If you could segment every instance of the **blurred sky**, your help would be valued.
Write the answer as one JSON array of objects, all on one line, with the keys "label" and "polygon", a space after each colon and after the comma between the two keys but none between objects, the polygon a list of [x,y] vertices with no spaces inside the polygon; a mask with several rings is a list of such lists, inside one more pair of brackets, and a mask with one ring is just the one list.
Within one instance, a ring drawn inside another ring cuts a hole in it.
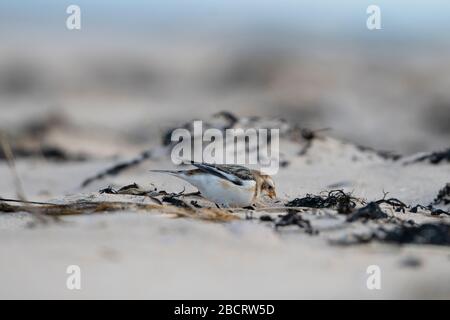
[{"label": "blurred sky", "polygon": [[[125,131],[132,127],[151,127],[143,119],[158,118],[158,123],[203,115],[205,109],[211,112],[227,110],[244,115],[260,115],[289,117],[307,127],[317,128],[332,127],[337,136],[377,148],[413,152],[448,147],[450,104],[450,0],[140,0],[117,1],[107,0],[0,0],[0,108],[9,108],[10,112],[1,112],[0,125],[12,127],[36,112],[63,110],[70,118],[84,124],[94,121],[96,126],[122,127]],[[71,3],[81,6],[81,31],[71,31],[66,28],[67,8]],[[367,7],[374,4],[380,6],[382,29],[373,31],[366,29]],[[146,132],[140,136],[151,136]]]},{"label": "blurred sky", "polygon": [[0,32],[5,36],[16,30],[22,35],[33,34],[44,36],[60,31],[65,31],[66,7],[71,4],[78,4],[82,10],[82,32],[86,34],[112,33],[129,37],[153,34],[182,34],[187,33],[220,35],[221,32],[234,32],[241,35],[252,33],[264,33],[268,38],[287,37],[300,33],[313,36],[334,38],[338,37],[351,39],[368,37],[366,26],[366,7],[371,4],[379,5],[382,11],[382,26],[383,30],[371,33],[370,37],[407,41],[425,41],[436,40],[440,42],[450,42],[448,34],[450,30],[450,1],[440,0],[379,0],[375,1],[357,0],[336,1],[332,0],[206,0],[131,0],[127,1],[89,0],[68,1],[54,0],[0,0]]}]

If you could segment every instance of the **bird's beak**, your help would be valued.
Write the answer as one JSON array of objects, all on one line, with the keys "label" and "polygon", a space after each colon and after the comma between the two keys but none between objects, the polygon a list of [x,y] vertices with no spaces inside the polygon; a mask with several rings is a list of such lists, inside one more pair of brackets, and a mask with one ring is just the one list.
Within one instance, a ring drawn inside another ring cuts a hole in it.
[{"label": "bird's beak", "polygon": [[268,193],[269,198],[274,199],[276,198],[276,192],[273,190]]}]

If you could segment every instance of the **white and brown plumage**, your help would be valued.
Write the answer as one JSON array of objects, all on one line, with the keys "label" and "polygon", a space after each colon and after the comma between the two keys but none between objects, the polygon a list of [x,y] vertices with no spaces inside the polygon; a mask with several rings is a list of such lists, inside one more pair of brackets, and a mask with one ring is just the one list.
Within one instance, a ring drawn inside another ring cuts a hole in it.
[{"label": "white and brown plumage", "polygon": [[256,170],[252,170],[240,165],[218,165],[190,162],[197,169],[185,170],[151,170],[154,172],[168,173],[184,180],[195,186],[203,197],[215,203],[224,207],[243,207],[250,206],[258,202],[261,196],[265,194],[271,198],[276,197],[274,182],[270,176],[263,174]]}]

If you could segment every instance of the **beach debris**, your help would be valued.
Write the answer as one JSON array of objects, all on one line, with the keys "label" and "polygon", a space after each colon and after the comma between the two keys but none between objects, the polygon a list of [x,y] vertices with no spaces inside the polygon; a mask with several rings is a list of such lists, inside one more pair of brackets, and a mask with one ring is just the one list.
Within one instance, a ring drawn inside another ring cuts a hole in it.
[{"label": "beach debris", "polygon": [[[287,207],[302,207],[322,209],[332,209],[338,211],[336,213],[348,215],[346,221],[349,222],[385,219],[391,217],[382,209],[382,205],[387,205],[397,212],[401,212],[405,213],[408,208],[410,212],[417,213],[418,209],[427,210],[431,215],[448,214],[448,213],[440,209],[433,208],[432,205],[427,206],[417,205],[410,209],[410,207],[403,202],[396,198],[386,198],[388,193],[384,193],[384,198],[367,203],[363,200],[352,196],[342,190],[332,190],[327,193],[327,196],[306,194],[306,197],[301,198],[297,198],[284,204]],[[365,206],[357,208],[357,204],[362,204]]]},{"label": "beach debris", "polygon": [[320,196],[307,194],[306,197],[300,198],[296,198],[293,200],[286,203],[285,206],[290,207],[298,207],[321,208],[336,209],[339,213],[346,214],[351,213],[356,206],[357,202],[360,200],[351,196],[351,194],[347,194],[342,190],[332,190],[328,192],[327,196]]},{"label": "beach debris", "polygon": [[450,224],[443,222],[417,224],[410,220],[405,221],[399,220],[392,220],[397,222],[395,223],[378,223],[378,225],[374,227],[372,226],[370,231],[362,234],[348,234],[342,238],[335,240],[331,240],[331,243],[346,245],[363,244],[376,241],[392,244],[405,245],[405,244],[428,245],[450,246]]},{"label": "beach debris", "polygon": [[150,194],[153,195],[158,195],[156,187],[152,190],[145,190],[135,183],[134,183],[127,185],[117,190],[113,189],[110,185],[106,188],[99,191],[100,194],[123,194],[136,195],[140,195],[145,196]]},{"label": "beach debris", "polygon": [[127,185],[117,190],[113,189],[110,185],[106,188],[99,190],[100,195],[101,194],[108,194],[123,195],[127,195],[142,196],[151,198],[151,199],[159,204],[163,204],[162,203],[156,196],[160,195],[161,193],[157,191],[156,187],[152,190],[147,190],[143,189],[138,185],[136,183],[132,183],[134,184]]},{"label": "beach debris", "polygon": [[356,211],[352,213],[348,216],[346,220],[349,222],[353,222],[359,220],[374,220],[388,218],[388,215],[384,212],[381,209],[378,203],[376,202],[370,202],[365,206],[356,210]]},{"label": "beach debris", "polygon": [[450,148],[448,148],[448,149],[425,154],[408,161],[404,163],[407,165],[412,164],[420,162],[428,162],[434,165],[440,164],[442,162],[450,162]]},{"label": "beach debris", "polygon": [[[209,121],[203,121],[202,124],[204,130],[211,128],[218,129],[223,132],[228,129],[233,128],[241,120],[237,116],[232,113],[228,111],[222,111],[212,115],[212,119]],[[194,122],[197,120],[195,119],[189,121],[175,127],[171,127],[162,134],[162,146],[169,146],[175,143],[172,139],[172,134],[175,130],[180,129],[185,129],[189,131],[195,138],[199,138],[194,136]]]},{"label": "beach debris", "polygon": [[444,245],[450,245],[450,224],[440,222],[442,223],[426,223],[418,225],[400,225],[388,230],[381,228],[375,234],[375,238],[385,242],[403,244],[421,244]]},{"label": "beach debris", "polygon": [[191,200],[190,204],[195,208],[201,208],[203,207],[198,204],[198,201],[195,200]]},{"label": "beach debris", "polygon": [[260,221],[267,222],[273,222],[274,220],[272,216],[265,214],[266,215],[262,215],[259,217]]},{"label": "beach debris", "polygon": [[275,223],[275,228],[284,227],[294,225],[306,230],[304,231],[308,234],[314,235],[319,233],[318,230],[313,229],[311,225],[310,221],[304,219],[298,210],[290,209],[289,209],[287,214],[283,215],[280,215],[278,220]]},{"label": "beach debris", "polygon": [[140,164],[144,161],[152,157],[152,152],[148,150],[143,152],[137,157],[117,164],[100,172],[93,176],[86,179],[82,182],[81,187],[85,187],[89,185],[95,181],[100,180],[108,176],[115,176],[126,170],[131,168]]},{"label": "beach debris", "polygon": [[420,210],[429,211],[431,210],[430,206],[424,206],[419,204],[415,206],[410,209],[409,212],[413,213],[417,213],[419,209]]},{"label": "beach debris", "polygon": [[7,213],[18,212],[22,211],[21,208],[22,207],[10,205],[6,203],[2,202],[2,199],[0,199],[0,212]]},{"label": "beach debris", "polygon": [[436,208],[435,205],[445,205],[443,206],[450,204],[450,183],[447,183],[438,193],[436,197],[433,201],[433,202],[426,206],[422,205],[419,204],[411,208],[409,211],[413,213],[417,213],[419,209],[420,210],[426,211],[430,213],[430,215],[434,216],[438,216],[443,214],[446,215],[450,215],[450,212],[440,208]]},{"label": "beach debris", "polygon": [[450,183],[448,183],[440,190],[439,190],[438,194],[432,203],[437,205],[440,204],[446,205],[450,204]]},{"label": "beach debris", "polygon": [[406,204],[396,198],[390,198],[386,199],[386,197],[388,193],[384,193],[383,199],[377,200],[374,202],[378,205],[383,204],[391,205],[390,206],[394,208],[396,212],[403,212],[403,214],[408,207]]},{"label": "beach debris", "polygon": [[291,163],[287,160],[280,160],[280,164],[279,162],[280,168],[287,168],[290,164]]},{"label": "beach debris", "polygon": [[9,205],[0,201],[0,212],[8,213],[15,212],[22,212],[35,213],[45,217],[56,218],[64,216],[109,213],[119,211],[130,211],[137,212],[141,211],[148,212],[154,211],[160,213],[174,215],[177,217],[186,217],[196,219],[220,222],[224,222],[239,219],[239,217],[227,211],[214,208],[199,208],[195,210],[190,207],[181,207],[173,205],[148,204],[135,202],[123,201],[83,201],[85,200],[64,204],[49,204],[36,206],[24,205]]},{"label": "beach debris", "polygon": [[414,256],[408,256],[406,257],[400,261],[401,265],[401,266],[409,268],[417,268],[423,265],[423,261],[419,258]]},{"label": "beach debris", "polygon": [[[61,113],[51,113],[44,117],[38,117],[29,122],[12,132],[8,132],[11,151],[16,159],[29,158],[43,158],[49,161],[63,162],[66,161],[84,161],[88,159],[87,155],[80,153],[73,153],[68,151],[63,148],[58,146],[52,141],[48,137],[52,135],[55,131],[67,131],[74,128]],[[0,160],[8,160],[5,151],[0,149]]]},{"label": "beach debris", "polygon": [[450,215],[450,212],[446,211],[443,210],[438,208],[434,208],[431,204],[427,206],[419,205],[417,205],[413,207],[409,210],[409,212],[414,213],[418,213],[418,211],[419,209],[427,212],[432,216],[438,216],[442,214],[449,215]]},{"label": "beach debris", "polygon": [[[65,161],[83,161],[87,160],[87,156],[80,154],[71,154],[64,150],[60,148],[53,146],[42,146],[38,148],[33,148],[16,146],[11,148],[15,158],[43,158],[50,161],[64,162]],[[0,149],[0,160],[7,160],[5,153]]]},{"label": "beach debris", "polygon": [[298,126],[294,126],[291,131],[290,133],[291,137],[291,139],[307,141],[306,142],[305,144],[298,153],[299,157],[305,155],[312,146],[315,139],[322,139],[325,138],[317,133],[329,130],[331,129],[329,128],[325,128],[314,130],[313,130],[306,128],[299,128]]},{"label": "beach debris", "polygon": [[391,151],[379,150],[374,149],[370,147],[360,145],[356,145],[356,147],[359,151],[373,153],[385,160],[389,160],[396,161],[400,160],[403,156],[397,153]]},{"label": "beach debris", "polygon": [[450,212],[442,210],[443,209],[439,209],[433,208],[431,211],[431,215],[434,216],[438,216],[442,214],[446,215],[450,215]]},{"label": "beach debris", "polygon": [[181,208],[192,210],[193,208],[188,204],[184,201],[172,195],[167,195],[169,196],[164,196],[162,199],[163,202],[168,203],[169,203],[174,206]]}]

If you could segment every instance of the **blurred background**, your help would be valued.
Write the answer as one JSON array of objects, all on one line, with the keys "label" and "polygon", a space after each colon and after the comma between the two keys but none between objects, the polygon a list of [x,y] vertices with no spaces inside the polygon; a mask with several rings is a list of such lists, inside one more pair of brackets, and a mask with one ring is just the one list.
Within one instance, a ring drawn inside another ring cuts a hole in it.
[{"label": "blurred background", "polygon": [[[227,110],[243,116],[270,116],[286,118],[311,129],[331,128],[331,135],[373,148],[405,153],[434,150],[448,147],[450,132],[450,2],[442,0],[419,1],[357,0],[338,1],[266,0],[231,1],[223,0],[161,0],[145,1],[133,0],[121,2],[80,0],[76,1],[43,0],[37,1],[2,1],[0,7],[0,130],[18,139],[25,129],[35,139],[49,122],[66,133],[44,143],[63,144],[78,152],[95,152],[101,155],[114,155],[127,150],[132,153],[146,145],[160,142],[160,135],[165,128],[195,118],[204,118],[219,110]],[[81,30],[66,29],[67,7],[73,3],[81,7]],[[366,8],[374,3],[381,8],[381,30],[368,30]]]}]

